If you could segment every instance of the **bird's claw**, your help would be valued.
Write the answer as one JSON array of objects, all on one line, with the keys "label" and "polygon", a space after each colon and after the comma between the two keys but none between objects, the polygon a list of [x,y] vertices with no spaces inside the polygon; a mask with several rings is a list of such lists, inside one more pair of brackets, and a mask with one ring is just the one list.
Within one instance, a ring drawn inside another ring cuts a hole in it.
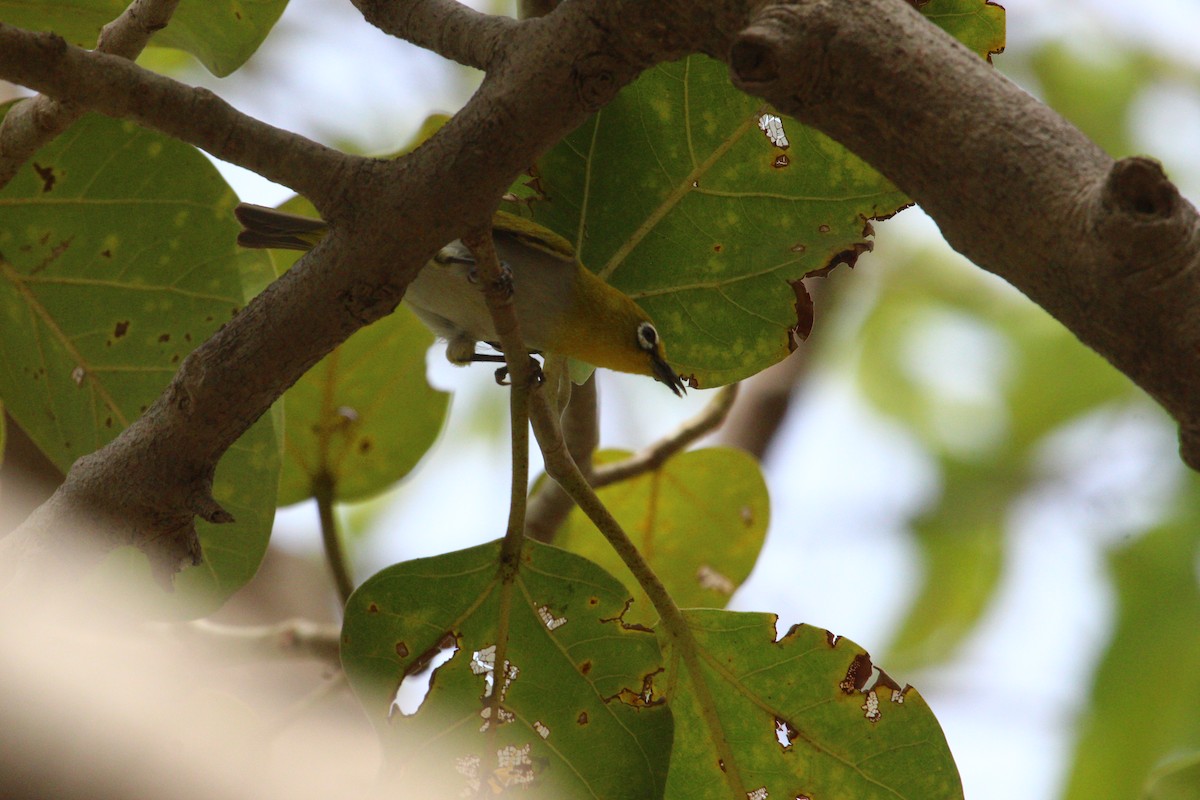
[{"label": "bird's claw", "polygon": [[[531,386],[539,386],[543,384],[545,380],[541,364],[534,358],[530,356],[531,381],[530,382]],[[495,379],[497,384],[503,386],[512,385],[508,379],[509,375],[509,370],[507,366],[502,366],[495,371]]]}]

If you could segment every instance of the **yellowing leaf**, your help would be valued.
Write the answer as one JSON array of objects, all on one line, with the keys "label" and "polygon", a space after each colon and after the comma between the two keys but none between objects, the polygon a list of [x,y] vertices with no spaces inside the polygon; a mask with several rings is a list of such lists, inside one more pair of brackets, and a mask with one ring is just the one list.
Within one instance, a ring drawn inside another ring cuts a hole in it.
[{"label": "yellowing leaf", "polygon": [[[734,591],[747,578],[761,551],[769,521],[769,497],[759,466],[747,453],[730,448],[706,448],[677,455],[653,472],[600,489],[599,496],[626,531],[680,607],[724,608]],[[589,558],[620,579],[637,600],[628,618],[651,623],[656,617],[651,604],[631,574],[604,539],[582,512],[575,508],[554,544]],[[612,463],[627,455],[612,450],[597,454],[597,464]]]}]

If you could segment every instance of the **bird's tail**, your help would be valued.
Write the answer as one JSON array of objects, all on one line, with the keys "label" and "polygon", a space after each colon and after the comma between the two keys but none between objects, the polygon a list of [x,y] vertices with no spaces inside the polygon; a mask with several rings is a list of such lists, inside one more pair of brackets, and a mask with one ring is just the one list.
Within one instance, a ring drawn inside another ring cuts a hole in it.
[{"label": "bird's tail", "polygon": [[290,214],[264,206],[242,203],[234,209],[235,217],[243,227],[236,240],[242,247],[258,249],[289,249],[305,251],[312,249],[327,232],[328,226],[323,220]]}]

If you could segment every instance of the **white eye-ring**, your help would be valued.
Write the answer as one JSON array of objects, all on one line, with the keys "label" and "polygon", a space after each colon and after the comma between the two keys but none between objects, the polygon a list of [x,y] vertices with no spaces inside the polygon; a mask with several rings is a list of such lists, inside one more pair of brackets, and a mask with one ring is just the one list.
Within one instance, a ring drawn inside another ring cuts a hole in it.
[{"label": "white eye-ring", "polygon": [[643,322],[638,325],[637,332],[637,339],[640,348],[647,351],[655,351],[659,340],[658,334],[654,326],[648,322]]}]

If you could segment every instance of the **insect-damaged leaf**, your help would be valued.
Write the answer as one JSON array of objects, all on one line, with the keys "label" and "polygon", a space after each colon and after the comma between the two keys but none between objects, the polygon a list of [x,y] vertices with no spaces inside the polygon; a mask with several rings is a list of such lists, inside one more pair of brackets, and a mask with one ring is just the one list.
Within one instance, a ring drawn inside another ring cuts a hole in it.
[{"label": "insect-damaged leaf", "polygon": [[[52,462],[65,473],[75,459],[108,443],[157,398],[186,356],[240,308],[250,292],[270,279],[270,266],[263,254],[240,251],[235,244],[238,227],[230,214],[237,199],[213,167],[196,149],[125,122],[90,114],[33,156],[0,195],[0,394],[8,411]],[[196,521],[206,563],[177,575],[177,586],[192,589],[171,594],[170,603],[213,605],[250,579],[262,558],[272,522],[279,461],[273,422],[268,416],[250,429],[226,454],[217,469],[213,495],[238,521],[223,526]]]},{"label": "insect-damaged leaf", "polygon": [[[892,215],[909,201],[890,182],[840,145],[731,87],[726,64],[698,55],[651,68],[540,160],[534,175],[517,183],[511,194],[538,221],[574,242],[581,262],[633,298],[654,318],[673,366],[701,388],[743,379],[784,358],[794,346],[799,321],[791,281],[840,261],[852,262],[868,245],[867,220]],[[1003,47],[1003,9],[980,0],[934,0],[921,9],[984,54]]]},{"label": "insect-damaged leaf", "polygon": [[[383,739],[394,778],[403,782],[409,796],[472,796],[519,786],[523,798],[651,798],[663,796],[673,725],[659,685],[662,669],[654,632],[625,625],[621,617],[630,598],[620,583],[586,560],[554,548],[529,542],[509,598],[497,575],[498,543],[395,565],[373,576],[352,595],[347,606],[342,641],[343,662],[350,682]],[[435,672],[427,698],[412,717],[393,709],[393,698],[402,680],[449,646],[457,652]],[[508,665],[494,663],[501,618],[508,624]],[[501,692],[497,724],[487,701],[493,691]]]},{"label": "insect-damaged leaf", "polygon": [[677,650],[667,651],[669,700],[676,722],[675,745],[667,791],[669,800],[800,798],[853,798],[857,800],[961,800],[961,781],[940,727],[919,693],[875,670],[867,654],[851,642],[809,625],[798,625],[776,642],[773,615],[716,611],[686,611],[684,616],[697,642],[698,674],[691,671]]}]

